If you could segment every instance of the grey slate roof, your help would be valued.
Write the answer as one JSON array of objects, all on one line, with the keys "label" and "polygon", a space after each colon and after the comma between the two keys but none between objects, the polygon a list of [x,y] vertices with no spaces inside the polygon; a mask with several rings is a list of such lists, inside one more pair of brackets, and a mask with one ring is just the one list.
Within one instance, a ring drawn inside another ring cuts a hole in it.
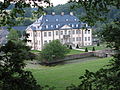
[{"label": "grey slate roof", "polygon": [[0,45],[4,45],[7,41],[7,40],[6,36],[10,33],[6,30],[0,30]]},{"label": "grey slate roof", "polygon": [[[13,27],[12,28],[12,29],[20,31],[25,31],[27,27],[28,26],[15,26]],[[4,30],[8,30],[7,27],[0,27]]]},{"label": "grey slate roof", "polygon": [[42,16],[31,25],[30,26],[29,25],[27,29],[31,28],[33,30],[57,30],[61,29],[62,26],[67,25],[74,29],[78,29],[83,27],[86,23],[84,23],[80,22],[78,18],[72,15],[44,15]]}]

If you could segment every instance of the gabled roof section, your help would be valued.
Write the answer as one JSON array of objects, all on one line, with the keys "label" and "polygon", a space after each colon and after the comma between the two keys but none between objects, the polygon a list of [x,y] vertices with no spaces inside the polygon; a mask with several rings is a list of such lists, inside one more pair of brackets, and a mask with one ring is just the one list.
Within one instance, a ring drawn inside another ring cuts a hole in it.
[{"label": "gabled roof section", "polygon": [[59,29],[71,29],[73,28],[68,25],[64,25],[64,26]]}]

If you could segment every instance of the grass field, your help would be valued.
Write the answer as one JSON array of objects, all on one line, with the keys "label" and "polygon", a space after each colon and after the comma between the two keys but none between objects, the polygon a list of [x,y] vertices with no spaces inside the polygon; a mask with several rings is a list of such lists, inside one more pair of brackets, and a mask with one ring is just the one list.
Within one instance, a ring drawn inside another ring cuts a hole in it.
[{"label": "grass field", "polygon": [[78,63],[74,63],[62,65],[60,65],[52,67],[41,66],[38,68],[33,69],[29,68],[26,69],[32,71],[33,74],[37,81],[40,85],[44,86],[45,85],[54,86],[57,88],[54,90],[65,90],[66,86],[68,86],[73,83],[74,84],[79,84],[80,82],[80,80],[78,78],[85,73],[86,68],[87,69],[94,72],[98,70],[105,65],[109,63],[108,62],[110,58],[106,58],[97,60],[83,62],[79,63],[78,61]]},{"label": "grass field", "polygon": [[87,47],[88,50],[92,50],[93,48],[94,47],[95,47],[95,50],[102,50],[106,49],[106,45],[102,45],[101,46],[89,46],[79,48],[81,49],[85,49]]},{"label": "grass field", "polygon": [[84,53],[86,52],[78,50],[70,49],[70,52],[66,55],[70,55],[77,54]]}]

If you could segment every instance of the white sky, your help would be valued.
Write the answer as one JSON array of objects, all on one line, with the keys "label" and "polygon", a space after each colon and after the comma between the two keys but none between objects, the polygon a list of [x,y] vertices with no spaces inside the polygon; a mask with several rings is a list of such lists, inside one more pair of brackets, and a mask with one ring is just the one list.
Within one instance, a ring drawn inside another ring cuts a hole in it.
[{"label": "white sky", "polygon": [[[64,4],[68,2],[70,0],[50,0],[51,2],[51,4],[52,2],[54,6],[58,5],[59,4]],[[4,1],[2,0],[0,0],[0,1]]]},{"label": "white sky", "polygon": [[70,0],[50,0],[51,2],[51,4],[52,2],[54,6],[58,5],[59,4],[64,4],[68,2]]}]

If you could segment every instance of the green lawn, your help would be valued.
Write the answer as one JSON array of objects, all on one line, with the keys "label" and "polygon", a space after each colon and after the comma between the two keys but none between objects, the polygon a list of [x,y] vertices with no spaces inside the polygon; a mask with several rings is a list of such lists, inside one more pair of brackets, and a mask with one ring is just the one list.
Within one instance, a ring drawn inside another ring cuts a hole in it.
[{"label": "green lawn", "polygon": [[77,54],[84,53],[86,52],[78,50],[70,49],[70,52],[66,55],[70,55]]},{"label": "green lawn", "polygon": [[73,83],[74,84],[79,84],[80,82],[80,80],[78,78],[85,73],[86,68],[87,69],[94,72],[96,71],[105,65],[109,63],[108,62],[110,58],[106,58],[97,60],[83,62],[79,63],[78,61],[78,63],[74,63],[62,65],[60,65],[52,67],[41,66],[38,68],[32,69],[28,68],[30,69],[27,68],[27,70],[33,71],[32,72],[33,74],[36,79],[40,85],[44,86],[45,85],[54,86],[57,88],[54,90],[65,90],[65,87],[68,86]]},{"label": "green lawn", "polygon": [[31,50],[32,53],[38,53],[42,51],[39,50]]},{"label": "green lawn", "polygon": [[101,50],[106,49],[106,45],[101,45],[100,46],[89,46],[79,48],[81,49],[85,49],[87,47],[88,50],[92,50],[93,48],[94,47],[95,47],[95,50]]}]

